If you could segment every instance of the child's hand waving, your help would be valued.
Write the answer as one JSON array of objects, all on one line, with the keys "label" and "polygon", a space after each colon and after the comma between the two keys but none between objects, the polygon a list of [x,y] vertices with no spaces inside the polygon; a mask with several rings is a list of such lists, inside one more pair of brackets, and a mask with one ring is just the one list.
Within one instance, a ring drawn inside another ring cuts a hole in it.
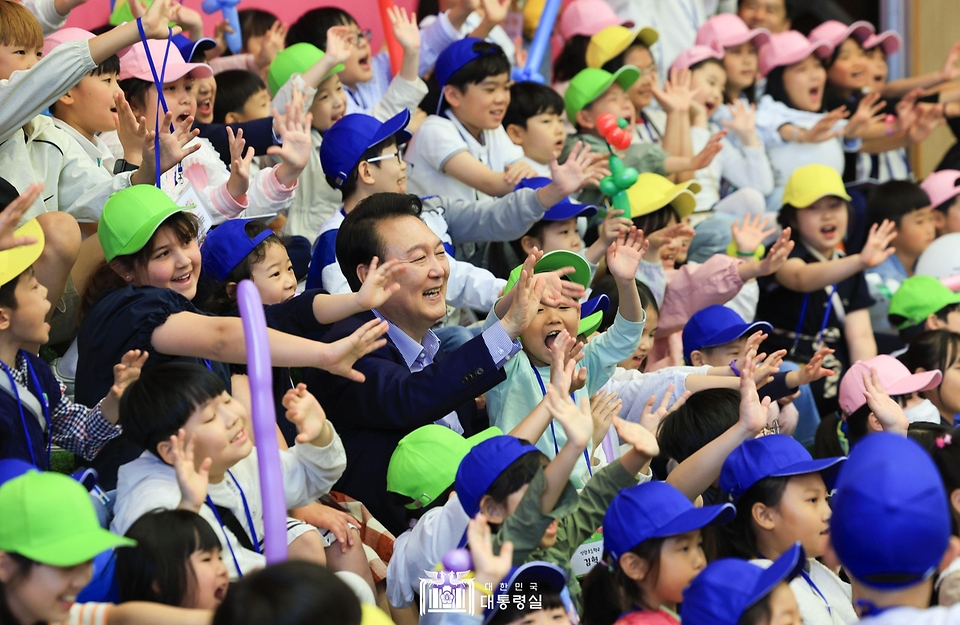
[{"label": "child's hand waving", "polygon": [[732,237],[736,244],[738,251],[742,254],[751,254],[755,252],[766,238],[775,233],[776,229],[769,226],[770,217],[757,214],[759,215],[746,215],[742,221],[736,222],[731,226]]},{"label": "child's hand waving", "polygon": [[116,111],[113,115],[117,132],[126,160],[135,164],[137,156],[142,156],[142,147],[149,131],[147,127],[145,118],[138,119],[132,111],[122,92],[117,92],[114,97]]},{"label": "child's hand waving", "polygon": [[885,220],[880,224],[874,224],[870,229],[867,240],[860,253],[860,259],[864,269],[872,268],[878,266],[895,253],[895,249],[889,245],[897,235],[896,227],[892,221]]},{"label": "child's hand waving", "polygon": [[[169,24],[174,18],[178,4],[172,0],[155,0],[151,5],[143,14],[141,22],[146,37],[152,39],[166,39],[170,31]],[[183,30],[179,27],[175,27],[172,30],[172,34],[178,34]]]},{"label": "child's hand waving", "polygon": [[356,295],[357,305],[363,310],[371,310],[381,305],[402,287],[393,279],[401,273],[406,270],[406,266],[396,259],[388,261],[382,265],[379,264],[379,258],[374,256],[369,266],[367,275]]},{"label": "child's hand waving", "polygon": [[629,282],[633,284],[642,259],[650,244],[644,240],[643,232],[637,230],[636,226],[631,226],[629,230],[625,232],[621,231],[616,240],[608,248],[606,256],[608,269],[617,281],[622,283]]},{"label": "child's hand waving", "polygon": [[329,372],[346,378],[356,382],[362,382],[366,379],[363,374],[353,368],[354,363],[363,356],[378,349],[386,344],[386,339],[380,338],[387,332],[388,323],[379,319],[373,319],[364,324],[351,335],[332,343],[327,344],[317,343],[318,352],[316,366]]},{"label": "child's hand waving", "polygon": [[849,138],[854,138],[860,136],[872,125],[882,123],[885,117],[882,112],[886,105],[886,101],[880,101],[880,92],[872,92],[863,97],[860,101],[856,111],[850,118],[842,136]]},{"label": "child's hand waving", "polygon": [[757,436],[767,424],[770,400],[766,397],[761,403],[757,389],[757,384],[755,380],[756,370],[755,362],[756,352],[749,352],[745,358],[740,378],[740,386],[741,398],[738,425],[750,436]]},{"label": "child's hand waving", "polygon": [[336,26],[328,29],[327,34],[325,56],[330,58],[334,65],[345,62],[349,58],[353,51],[353,34],[348,26]]},{"label": "child's hand waving", "polygon": [[790,240],[791,230],[789,227],[784,229],[780,236],[768,252],[763,260],[740,263],[737,268],[739,276],[745,282],[751,279],[774,274],[781,269],[788,259],[795,246],[795,242]]},{"label": "child's hand waving", "polygon": [[755,124],[756,108],[754,104],[747,104],[744,100],[739,99],[728,105],[733,120],[721,120],[720,123],[725,129],[736,134],[744,146],[751,147],[756,147],[760,146],[760,142],[756,132]]},{"label": "child's hand waving", "polygon": [[512,566],[513,550],[513,544],[509,541],[504,542],[501,546],[499,555],[494,555],[491,531],[488,520],[482,512],[477,514],[475,518],[469,521],[467,532],[467,542],[473,562],[475,583],[485,587],[491,587],[496,589],[498,584],[508,575]]},{"label": "child's hand waving", "polygon": [[148,357],[148,352],[139,350],[129,350],[123,356],[120,363],[114,366],[113,370],[114,376],[114,382],[108,394],[101,403],[101,412],[104,418],[112,424],[116,424],[119,418],[118,409],[120,400],[127,387],[138,380],[142,369]]},{"label": "child's hand waving", "polygon": [[690,158],[690,165],[688,169],[695,171],[708,167],[716,156],[723,148],[721,142],[729,131],[723,130],[712,135],[702,150],[698,153]]},{"label": "child's hand waving", "polygon": [[833,354],[835,350],[825,347],[821,347],[804,367],[797,372],[798,376],[798,383],[790,387],[796,387],[816,381],[833,375],[834,371],[823,366],[824,359],[829,355]]},{"label": "child's hand waving", "polygon": [[546,408],[552,417],[562,425],[567,436],[567,444],[582,450],[588,445],[594,432],[594,421],[591,413],[588,398],[581,398],[579,407],[569,396],[562,396],[551,387],[548,387],[544,400]]},{"label": "child's hand waving", "polygon": [[421,41],[419,27],[416,21],[416,13],[411,13],[408,15],[405,8],[393,6],[387,9],[393,32],[397,40],[405,52],[410,51],[419,50],[421,46]]},{"label": "child's hand waving", "polygon": [[648,460],[658,456],[660,452],[658,443],[655,435],[651,431],[639,424],[615,417],[613,422],[621,442],[632,445],[634,450],[640,454]]},{"label": "child's hand waving", "polygon": [[253,147],[248,148],[244,154],[245,142],[242,129],[238,129],[235,135],[230,125],[226,129],[228,137],[231,164],[230,171],[230,176],[227,183],[227,191],[236,202],[240,203],[249,189],[250,167],[255,153]]},{"label": "child's hand waving", "polygon": [[284,46],[287,28],[281,21],[277,20],[263,36],[260,51],[254,60],[256,65],[264,72],[268,69],[270,65],[279,52]]},{"label": "child's hand waving", "polygon": [[213,461],[208,457],[203,459],[199,466],[195,464],[194,449],[195,435],[191,435],[188,440],[184,429],[180,428],[176,436],[171,436],[169,440],[171,456],[181,494],[181,499],[178,509],[190,510],[198,513],[207,496],[209,481],[209,470]]},{"label": "child's hand waving", "polygon": [[[273,110],[274,126],[282,142],[282,146],[272,146],[267,149],[267,154],[278,157],[282,161],[276,170],[277,179],[287,188],[292,187],[295,183],[309,160],[313,148],[310,133],[312,118],[310,113],[303,114],[301,106],[296,106],[293,100],[286,109],[285,115],[281,115],[276,109]],[[249,162],[245,166],[249,173]],[[238,136],[243,131],[238,129]],[[253,153],[250,149],[248,155]]]},{"label": "child's hand waving", "polygon": [[600,225],[598,229],[598,234],[604,249],[608,249],[622,234],[628,233],[633,225],[632,220],[623,217],[624,211],[617,209],[611,209],[607,213]]},{"label": "child's hand waving", "polygon": [[25,191],[11,202],[0,214],[0,250],[6,250],[38,242],[36,237],[15,236],[14,234],[21,219],[40,196],[43,187],[43,183],[31,183]]},{"label": "child's hand waving", "polygon": [[614,419],[619,416],[623,403],[617,396],[615,392],[601,390],[589,398],[590,412],[593,420],[594,428],[592,438],[592,448],[591,452],[595,452],[609,431]]},{"label": "child's hand waving", "polygon": [[545,283],[542,278],[538,279],[534,274],[535,254],[530,254],[525,262],[519,279],[514,289],[513,299],[508,310],[501,320],[501,324],[511,340],[515,340],[527,327],[537,312],[545,287]]},{"label": "child's hand waving", "polygon": [[579,342],[564,329],[555,339],[549,350],[551,354],[551,385],[561,395],[565,396],[576,390],[583,387],[586,381],[587,369],[583,367],[577,369],[577,364],[583,357],[582,349],[583,344]]},{"label": "child's hand waving", "polygon": [[316,398],[308,391],[305,384],[301,383],[294,389],[288,389],[282,400],[282,404],[286,411],[286,419],[297,426],[298,432],[296,439],[297,444],[311,444],[322,447],[330,443],[333,438],[333,431],[327,420],[326,415]]},{"label": "child's hand waving", "polygon": [[657,398],[653,395],[646,401],[639,420],[639,424],[644,427],[652,433],[656,434],[662,421],[666,415],[676,410],[682,406],[691,395],[690,391],[685,391],[676,402],[669,406],[669,402],[674,392],[675,388],[672,383],[666,390],[658,408],[654,412],[653,407]]},{"label": "child's hand waving", "polygon": [[[174,167],[186,157],[200,149],[199,141],[188,147],[187,144],[200,134],[198,129],[191,129],[194,118],[188,117],[178,125],[174,126],[173,112],[167,112],[160,124],[159,141],[161,174]],[[134,184],[155,184],[155,143],[156,131],[148,131],[144,138],[142,149],[142,162],[140,168],[132,175],[131,180]],[[141,123],[146,123],[144,119]]]},{"label": "child's hand waving", "polygon": [[906,436],[909,426],[909,420],[900,405],[890,397],[883,386],[876,369],[871,367],[870,373],[864,372],[862,374],[865,389],[864,394],[867,404],[884,431],[898,433]]},{"label": "child's hand waving", "polygon": [[563,165],[559,165],[556,154],[552,157],[550,165],[552,183],[537,191],[541,203],[548,208],[559,202],[568,196],[578,192],[586,185],[590,177],[589,169],[591,168],[595,154],[591,152],[590,146],[578,142],[572,149]]}]

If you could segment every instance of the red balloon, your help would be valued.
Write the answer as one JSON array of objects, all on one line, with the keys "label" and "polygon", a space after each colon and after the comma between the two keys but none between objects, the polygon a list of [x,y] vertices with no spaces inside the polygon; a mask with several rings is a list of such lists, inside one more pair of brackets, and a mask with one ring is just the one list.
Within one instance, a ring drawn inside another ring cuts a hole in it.
[{"label": "red balloon", "polygon": [[623,134],[619,141],[614,145],[620,150],[626,150],[631,145],[632,141],[630,134],[625,131],[621,130]]},{"label": "red balloon", "polygon": [[630,145],[631,140],[630,135],[626,133],[627,132],[619,127],[609,133],[606,138],[608,142],[619,150],[623,150]]},{"label": "red balloon", "polygon": [[597,129],[601,136],[606,137],[615,130],[619,129],[616,118],[612,114],[606,113],[597,118],[596,124]]}]

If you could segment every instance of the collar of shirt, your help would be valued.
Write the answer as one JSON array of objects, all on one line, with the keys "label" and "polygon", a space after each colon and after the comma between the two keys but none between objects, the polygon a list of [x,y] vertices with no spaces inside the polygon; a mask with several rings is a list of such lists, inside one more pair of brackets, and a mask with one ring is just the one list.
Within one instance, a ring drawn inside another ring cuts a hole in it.
[{"label": "collar of shirt", "polygon": [[[404,360],[411,372],[417,372],[432,364],[440,346],[440,342],[437,336],[430,329],[419,343],[394,324],[390,323],[387,334],[401,353]],[[378,310],[372,309],[373,314],[381,320],[388,321]]]},{"label": "collar of shirt", "polygon": [[816,250],[807,245],[805,242],[801,241],[801,243],[808,253],[819,262],[828,262],[831,260],[835,260],[844,257],[845,255],[841,250],[837,249],[834,250],[834,254],[832,258],[828,258]]},{"label": "collar of shirt", "polygon": [[[487,148],[489,143],[488,139],[487,130],[481,130],[481,137],[482,141],[478,141],[465,127],[455,115],[451,109],[447,109],[444,114],[455,126],[462,139],[470,146],[477,146],[481,148]],[[472,148],[470,152],[475,152]]]},{"label": "collar of shirt", "polygon": [[89,140],[73,127],[59,119],[53,117],[53,122],[55,126],[69,135],[79,144],[84,151],[99,167],[105,159],[112,157],[112,154],[106,144],[96,136],[94,136],[94,143]]}]

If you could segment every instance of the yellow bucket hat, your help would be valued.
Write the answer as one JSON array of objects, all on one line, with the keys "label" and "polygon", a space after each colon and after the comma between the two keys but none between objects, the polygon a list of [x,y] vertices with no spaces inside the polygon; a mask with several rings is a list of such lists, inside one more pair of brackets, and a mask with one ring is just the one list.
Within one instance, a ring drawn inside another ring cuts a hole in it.
[{"label": "yellow bucket hat", "polygon": [[35,237],[38,241],[35,243],[6,250],[0,251],[0,285],[6,284],[16,278],[37,261],[44,248],[44,233],[37,220],[33,219],[16,230],[14,237]]},{"label": "yellow bucket hat", "polygon": [[832,167],[820,164],[811,164],[798,168],[792,173],[785,186],[783,196],[783,204],[792,206],[798,209],[808,208],[821,198],[834,195],[850,202],[851,198],[846,191],[841,175]]},{"label": "yellow bucket hat", "polygon": [[659,38],[659,34],[655,29],[648,27],[640,27],[629,29],[620,25],[614,25],[603,29],[591,37],[586,53],[587,68],[600,68],[609,61],[617,57],[626,50],[638,39],[649,49]]},{"label": "yellow bucket hat", "polygon": [[635,184],[627,190],[627,195],[630,205],[630,214],[625,217],[634,218],[652,213],[668,205],[672,205],[682,220],[694,212],[696,205],[695,194],[701,190],[700,184],[693,180],[678,184],[675,184],[668,179],[657,174],[647,172],[639,175]]}]

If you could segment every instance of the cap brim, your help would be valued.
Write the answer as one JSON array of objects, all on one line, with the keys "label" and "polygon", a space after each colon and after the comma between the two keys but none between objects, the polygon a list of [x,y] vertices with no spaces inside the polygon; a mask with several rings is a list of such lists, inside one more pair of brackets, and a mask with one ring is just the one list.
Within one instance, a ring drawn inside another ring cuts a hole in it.
[{"label": "cap brim", "polygon": [[537,262],[534,269],[535,273],[541,273],[554,271],[568,267],[573,267],[574,271],[568,274],[564,277],[577,284],[588,287],[590,279],[590,270],[589,265],[584,257],[572,252],[566,251],[563,253],[551,252],[547,254]]},{"label": "cap brim", "polygon": [[[117,251],[114,257],[128,255],[136,252],[143,248],[163,222],[172,215],[187,210],[184,206],[171,205],[167,210],[152,216],[147,222],[143,224],[133,237],[130,238],[124,246]],[[114,258],[107,258],[106,261],[109,262]]]},{"label": "cap brim", "polygon": [[581,318],[578,328],[578,335],[591,335],[598,329],[602,322],[604,313],[603,311],[595,311],[595,312],[585,317]]},{"label": "cap brim", "polygon": [[885,389],[888,395],[892,396],[903,395],[930,390],[939,386],[942,380],[942,373],[938,370],[934,370],[921,373],[912,374],[898,381],[894,384],[890,385]]},{"label": "cap brim", "polygon": [[15,231],[14,236],[19,237],[32,237],[37,239],[36,243],[13,248],[2,252],[6,259],[6,265],[3,277],[6,283],[18,276],[35,263],[42,253],[45,243],[44,233],[37,219],[32,219]]},{"label": "cap brim", "polygon": [[651,48],[659,39],[659,32],[651,27],[643,27],[636,30],[635,33],[634,40],[639,39],[647,48]]},{"label": "cap brim", "polygon": [[664,526],[653,532],[648,538],[662,538],[686,533],[712,525],[730,522],[736,516],[736,508],[730,502],[725,504],[706,506],[690,510],[676,517]]},{"label": "cap brim", "polygon": [[800,574],[805,564],[804,552],[799,542],[791,547],[785,552],[767,568],[763,570],[756,584],[750,592],[750,597],[745,607],[750,608],[771,593],[776,586],[783,582],[788,582]]},{"label": "cap brim", "polygon": [[600,295],[592,298],[581,304],[581,316],[584,318],[598,311],[605,312],[609,309],[610,301],[609,297],[605,294],[600,294]]},{"label": "cap brim", "polygon": [[695,211],[697,203],[695,196],[701,189],[700,185],[696,182],[692,180],[677,186],[677,188],[667,203],[671,205],[677,212],[681,220],[690,215]]},{"label": "cap brim", "polygon": [[762,329],[767,333],[772,332],[772,324],[763,321],[734,326],[723,331],[712,337],[698,349],[705,348],[715,347],[729,343],[742,337],[749,334],[753,334],[757,329]]},{"label": "cap brim", "polygon": [[879,46],[883,48],[884,53],[888,56],[894,54],[902,48],[902,40],[898,33],[894,31],[887,31],[871,37],[863,44],[864,50],[870,50]]},{"label": "cap brim", "polygon": [[792,62],[781,64],[782,65],[791,65],[801,61],[812,54],[816,55],[819,59],[823,60],[828,58],[833,54],[834,48],[829,42],[817,41],[818,42],[813,42],[802,56],[798,54]]},{"label": "cap brim", "polygon": [[757,28],[746,31],[742,36],[736,37],[724,42],[724,47],[726,48],[738,46],[748,42],[753,42],[758,49],[770,41],[770,32],[765,28]]},{"label": "cap brim", "polygon": [[98,527],[85,532],[76,533],[58,540],[51,540],[35,548],[28,548],[17,550],[21,555],[44,564],[61,567],[69,567],[90,561],[97,555],[112,548],[136,546],[136,541],[110,532]]},{"label": "cap brim", "polygon": [[875,28],[868,22],[862,20],[860,21],[856,21],[847,28],[844,40],[852,36],[862,45],[866,41],[875,34]]},{"label": "cap brim", "polygon": [[834,457],[836,458],[815,459],[807,461],[803,461],[783,468],[766,477],[789,477],[814,473],[820,473],[828,489],[831,490],[841,463],[845,461],[847,457]]},{"label": "cap brim", "polygon": [[628,90],[641,76],[641,72],[637,67],[630,65],[625,65],[620,68],[612,75],[612,79],[605,85],[598,96],[603,94],[616,81],[624,90]]},{"label": "cap brim", "polygon": [[407,109],[405,109],[398,114],[384,122],[371,139],[367,148],[369,148],[391,137],[395,136],[398,144],[406,143],[411,138],[411,134],[405,130],[411,119],[411,112]]},{"label": "cap brim", "polygon": [[566,198],[556,204],[547,211],[542,218],[542,220],[551,221],[561,221],[581,216],[588,217],[594,217],[597,213],[597,209],[594,205],[575,203]]},{"label": "cap brim", "polygon": [[802,206],[794,206],[800,210],[806,209],[812,206],[819,200],[825,197],[838,197],[847,201],[852,201],[851,197],[844,189],[843,192],[831,191],[824,192],[819,194],[815,193],[809,195],[802,198],[795,198],[796,202]]}]

